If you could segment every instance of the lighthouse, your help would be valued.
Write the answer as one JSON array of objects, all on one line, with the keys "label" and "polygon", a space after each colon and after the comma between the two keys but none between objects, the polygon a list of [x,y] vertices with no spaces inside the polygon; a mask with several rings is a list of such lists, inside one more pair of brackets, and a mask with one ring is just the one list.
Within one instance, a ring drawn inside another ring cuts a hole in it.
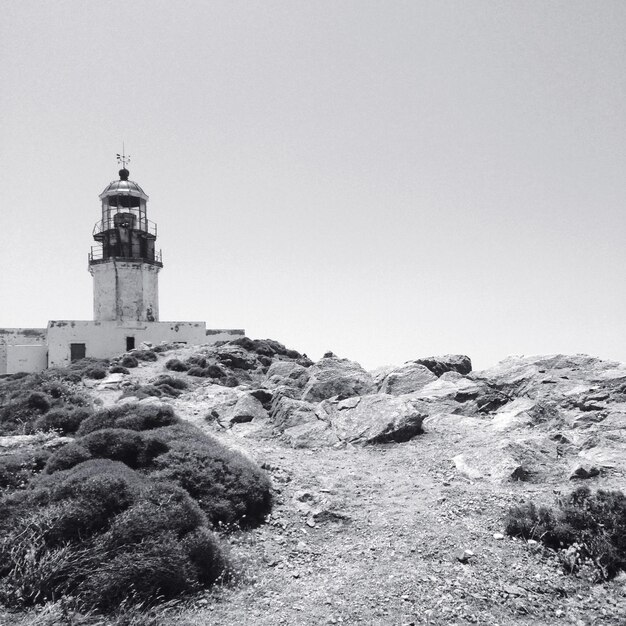
[{"label": "lighthouse", "polygon": [[129,180],[128,157],[117,154],[121,167],[118,180],[111,182],[100,195],[101,215],[92,232],[95,243],[88,254],[88,268],[93,278],[93,320],[50,320],[46,328],[0,328],[0,375],[18,372],[35,372],[51,367],[63,367],[86,357],[105,359],[139,348],[159,344],[210,345],[235,339],[245,334],[243,329],[207,329],[204,321],[159,321],[158,275],[163,266],[161,252],[157,248],[157,225],[148,219],[147,205],[149,197],[137,183]]},{"label": "lighthouse", "polygon": [[119,172],[119,179],[110,183],[99,196],[101,203],[101,218],[94,226],[93,235],[96,245],[91,248],[88,261],[89,270],[93,277],[93,305],[95,321],[135,321],[154,322],[159,320],[158,293],[158,273],[163,266],[161,252],[156,250],[157,225],[147,217],[148,197],[139,185],[129,179],[129,172],[124,166]]}]

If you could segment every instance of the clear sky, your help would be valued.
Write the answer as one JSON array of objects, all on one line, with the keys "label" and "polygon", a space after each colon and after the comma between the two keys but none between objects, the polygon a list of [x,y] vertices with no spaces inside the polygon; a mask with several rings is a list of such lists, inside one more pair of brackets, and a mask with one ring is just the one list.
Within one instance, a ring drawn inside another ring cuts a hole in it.
[{"label": "clear sky", "polygon": [[150,196],[149,217],[157,222],[165,266],[160,275],[161,320],[203,320],[212,328],[245,328],[252,338],[275,338],[318,359],[328,349],[372,367],[450,351],[468,354],[480,369],[512,354],[579,352],[626,361],[626,1],[341,0],[271,1],[60,1],[0,0],[0,327],[45,326],[48,319],[92,319],[92,287],[86,264],[93,224],[99,219],[99,194],[117,174],[116,154],[126,142],[131,175]]}]

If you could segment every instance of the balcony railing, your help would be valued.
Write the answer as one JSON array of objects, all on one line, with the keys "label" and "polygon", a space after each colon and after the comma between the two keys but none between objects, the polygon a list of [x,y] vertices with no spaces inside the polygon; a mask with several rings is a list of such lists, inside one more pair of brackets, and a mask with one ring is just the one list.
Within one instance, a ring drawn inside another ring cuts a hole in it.
[{"label": "balcony railing", "polygon": [[162,266],[162,254],[161,250],[155,251],[151,257],[127,257],[114,255],[104,256],[104,252],[102,246],[92,246],[88,255],[88,264],[90,265],[102,263],[111,260],[120,260],[132,262],[142,262]]},{"label": "balcony railing", "polygon": [[109,230],[115,229],[119,227],[124,228],[131,228],[136,231],[138,230],[156,238],[157,234],[157,224],[147,219],[133,220],[131,224],[126,225],[118,221],[114,220],[114,215],[106,219],[104,219],[96,223],[93,230],[93,236],[96,236]]}]

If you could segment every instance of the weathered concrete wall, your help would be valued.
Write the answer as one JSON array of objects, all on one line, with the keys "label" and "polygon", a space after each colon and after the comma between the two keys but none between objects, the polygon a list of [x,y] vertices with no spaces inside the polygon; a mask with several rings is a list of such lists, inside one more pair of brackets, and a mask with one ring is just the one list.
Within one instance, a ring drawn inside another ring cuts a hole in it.
[{"label": "weathered concrete wall", "polygon": [[206,329],[206,339],[202,342],[210,345],[222,341],[230,341],[245,336],[245,329]]},{"label": "weathered concrete wall", "polygon": [[164,341],[171,342],[179,341],[194,345],[206,343],[206,326],[204,322],[126,322],[104,321],[50,321],[48,325],[48,367],[65,366],[70,363],[70,343],[84,343],[86,347],[86,357],[110,358],[126,352],[126,337],[134,337],[137,348],[143,341],[157,344]]},{"label": "weathered concrete wall", "polygon": [[26,372],[31,373],[44,371],[47,367],[47,355],[48,353],[46,345],[7,345],[7,373]]},{"label": "weathered concrete wall", "polygon": [[89,269],[93,276],[94,298],[94,320],[99,321],[139,321],[154,322],[159,320],[158,289],[158,278],[159,266],[147,263],[112,260],[106,262],[93,265]]},{"label": "weathered concrete wall", "polygon": [[[23,345],[35,345],[46,346],[46,334],[47,332],[45,328],[4,328],[0,330],[0,374],[14,373],[20,370],[8,370],[7,364],[8,356],[8,346]],[[44,365],[41,369],[45,369]]]}]

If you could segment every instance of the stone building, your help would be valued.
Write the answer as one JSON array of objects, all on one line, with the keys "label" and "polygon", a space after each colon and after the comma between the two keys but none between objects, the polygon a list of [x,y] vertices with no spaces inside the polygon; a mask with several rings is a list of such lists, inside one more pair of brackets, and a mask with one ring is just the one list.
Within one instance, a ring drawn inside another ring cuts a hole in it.
[{"label": "stone building", "polygon": [[191,344],[203,344],[232,339],[244,335],[243,329],[206,329],[205,322],[174,321],[159,321],[158,275],[163,266],[161,251],[156,249],[157,227],[147,216],[148,197],[138,184],[129,180],[129,171],[125,167],[119,171],[119,179],[110,183],[100,195],[101,205],[101,218],[94,227],[93,236],[96,243],[91,249],[88,260],[89,271],[93,277],[93,303],[94,317],[93,321],[53,320],[48,322],[47,328],[0,328],[0,374],[40,371],[48,367],[63,366],[85,357],[109,358],[133,349],[142,343],[179,342]]}]

